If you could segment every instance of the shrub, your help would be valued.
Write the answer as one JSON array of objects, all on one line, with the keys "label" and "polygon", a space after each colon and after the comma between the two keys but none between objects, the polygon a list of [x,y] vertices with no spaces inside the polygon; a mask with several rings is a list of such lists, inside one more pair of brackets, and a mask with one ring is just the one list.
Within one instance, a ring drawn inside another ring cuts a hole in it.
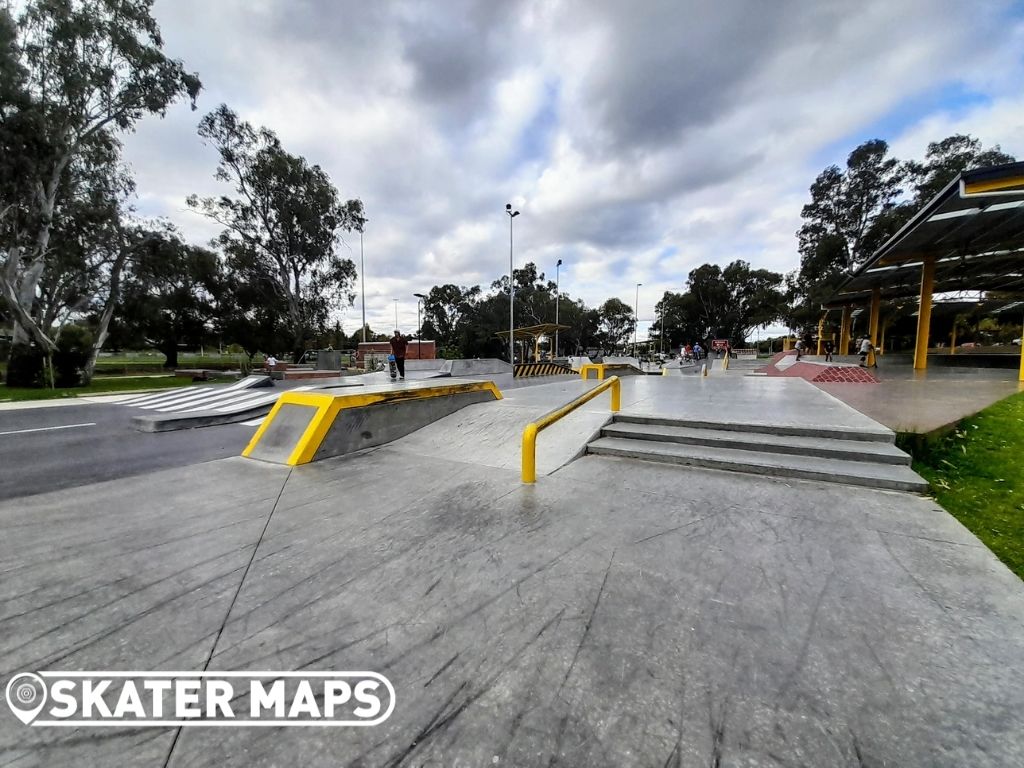
[{"label": "shrub", "polygon": [[82,384],[82,374],[88,361],[93,341],[93,336],[89,329],[82,326],[72,324],[62,328],[53,357],[55,383],[56,387],[74,387]]},{"label": "shrub", "polygon": [[14,387],[43,387],[44,379],[43,374],[45,357],[42,351],[34,345],[18,344],[11,347],[7,372],[7,386]]}]

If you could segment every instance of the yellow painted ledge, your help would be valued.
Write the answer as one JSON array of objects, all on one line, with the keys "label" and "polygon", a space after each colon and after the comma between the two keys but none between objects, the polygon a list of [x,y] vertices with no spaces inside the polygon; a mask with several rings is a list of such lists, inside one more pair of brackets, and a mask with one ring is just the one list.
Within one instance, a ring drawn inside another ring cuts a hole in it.
[{"label": "yellow painted ledge", "polygon": [[450,385],[423,387],[374,392],[335,394],[323,392],[301,392],[291,391],[282,393],[242,453],[243,458],[250,456],[282,407],[288,404],[313,407],[317,410],[285,463],[290,467],[311,462],[337,416],[342,410],[389,402],[397,402],[431,398],[461,393],[490,391],[498,401],[504,397],[492,381],[480,381]]}]

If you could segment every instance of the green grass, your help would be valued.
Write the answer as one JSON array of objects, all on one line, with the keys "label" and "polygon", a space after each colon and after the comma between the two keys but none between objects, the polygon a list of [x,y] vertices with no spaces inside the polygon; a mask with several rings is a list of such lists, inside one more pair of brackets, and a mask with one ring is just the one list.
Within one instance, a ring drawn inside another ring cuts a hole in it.
[{"label": "green grass", "polygon": [[995,404],[962,423],[957,430],[932,445],[918,449],[913,468],[930,482],[937,501],[988,546],[1015,573],[1024,580],[1024,392]]},{"label": "green grass", "polygon": [[60,399],[128,391],[180,387],[193,384],[189,378],[168,376],[159,377],[95,377],[90,385],[86,387],[62,388],[53,389],[45,388],[19,388],[0,385],[0,402]]}]

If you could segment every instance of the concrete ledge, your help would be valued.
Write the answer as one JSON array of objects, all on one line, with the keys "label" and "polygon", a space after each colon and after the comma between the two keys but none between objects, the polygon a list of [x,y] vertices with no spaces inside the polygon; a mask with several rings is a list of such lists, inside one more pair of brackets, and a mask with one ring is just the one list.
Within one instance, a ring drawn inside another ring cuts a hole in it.
[{"label": "concrete ledge", "polygon": [[266,414],[272,406],[267,403],[253,408],[230,413],[220,413],[213,411],[186,413],[146,413],[134,416],[131,420],[132,427],[138,431],[156,433],[223,425],[237,423],[260,417]]},{"label": "concrete ledge", "polygon": [[383,387],[354,394],[333,394],[321,392],[286,392],[281,396],[242,454],[249,458],[293,466],[344,454],[379,445],[401,437],[473,403],[501,399],[501,392],[490,381],[459,381],[442,383],[425,381],[408,384],[398,389]]}]

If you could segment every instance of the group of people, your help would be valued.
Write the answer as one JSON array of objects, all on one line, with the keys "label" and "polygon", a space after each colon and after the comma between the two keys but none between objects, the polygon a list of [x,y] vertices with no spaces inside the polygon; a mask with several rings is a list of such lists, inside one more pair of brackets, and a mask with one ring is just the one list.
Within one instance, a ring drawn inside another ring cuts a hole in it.
[{"label": "group of people", "polygon": [[[858,353],[860,356],[860,361],[859,365],[862,367],[869,367],[867,362],[869,355],[874,349],[869,336],[864,335],[858,343]],[[833,362],[834,345],[832,339],[824,341],[825,362]],[[801,359],[805,351],[804,339],[798,339],[795,346],[797,362]],[[877,367],[877,362],[873,362],[874,367]]]},{"label": "group of people", "polygon": [[698,361],[707,357],[707,353],[698,341],[691,346],[689,343],[682,348],[682,356],[684,360],[689,360]]}]

